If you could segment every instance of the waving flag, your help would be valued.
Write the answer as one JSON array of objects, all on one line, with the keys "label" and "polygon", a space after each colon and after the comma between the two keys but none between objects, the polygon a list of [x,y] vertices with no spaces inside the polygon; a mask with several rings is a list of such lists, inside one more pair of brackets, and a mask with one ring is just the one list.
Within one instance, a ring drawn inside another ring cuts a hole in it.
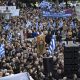
[{"label": "waving flag", "polygon": [[5,55],[5,51],[4,44],[1,44],[0,47],[0,57],[3,57]]},{"label": "waving flag", "polygon": [[39,26],[40,24],[39,28],[43,29],[43,25],[40,21],[40,23]]},{"label": "waving flag", "polygon": [[51,24],[49,20],[48,22],[48,28],[52,27],[51,26]]},{"label": "waving flag", "polygon": [[56,22],[53,22],[53,26],[55,29],[56,25]]},{"label": "waving flag", "polygon": [[11,42],[12,40],[12,33],[9,33],[7,36],[8,42]]},{"label": "waving flag", "polygon": [[50,45],[48,50],[49,54],[52,54],[54,51],[56,47],[55,39],[55,35],[53,35],[51,40]]},{"label": "waving flag", "polygon": [[70,25],[72,29],[73,27],[73,30],[76,26],[76,23],[75,23],[72,21]]},{"label": "waving flag", "polygon": [[43,0],[39,5],[39,7],[43,8],[48,7],[50,3],[46,1]]},{"label": "waving flag", "polygon": [[38,21],[36,23],[36,28],[38,31],[39,26]]},{"label": "waving flag", "polygon": [[5,32],[6,31],[10,29],[10,25],[8,24],[7,23],[4,27]]},{"label": "waving flag", "polygon": [[59,21],[59,26],[60,28],[63,27],[63,21]]}]

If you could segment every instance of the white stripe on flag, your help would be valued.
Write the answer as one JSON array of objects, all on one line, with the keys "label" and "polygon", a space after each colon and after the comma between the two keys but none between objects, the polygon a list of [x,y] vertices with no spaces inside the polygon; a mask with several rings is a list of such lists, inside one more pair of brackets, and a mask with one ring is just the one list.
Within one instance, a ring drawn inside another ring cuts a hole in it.
[{"label": "white stripe on flag", "polygon": [[55,42],[55,37],[54,34],[51,40],[50,45],[48,50],[49,54],[52,54],[54,51],[56,47]]},{"label": "white stripe on flag", "polygon": [[5,55],[5,51],[4,46],[5,45],[1,44],[0,49],[0,57],[4,56]]}]

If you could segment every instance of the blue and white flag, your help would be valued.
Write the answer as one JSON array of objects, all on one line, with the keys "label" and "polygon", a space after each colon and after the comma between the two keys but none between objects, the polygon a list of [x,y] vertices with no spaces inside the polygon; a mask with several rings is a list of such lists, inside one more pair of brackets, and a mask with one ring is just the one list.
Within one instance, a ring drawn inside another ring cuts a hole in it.
[{"label": "blue and white flag", "polygon": [[63,27],[63,21],[61,21],[63,20],[59,21],[59,26],[60,28]]},{"label": "blue and white flag", "polygon": [[53,22],[53,26],[55,29],[56,25],[56,22]]},{"label": "blue and white flag", "polygon": [[51,26],[51,24],[49,20],[48,22],[48,28],[52,27]]},{"label": "blue and white flag", "polygon": [[36,28],[38,31],[39,26],[38,21],[36,23]]},{"label": "blue and white flag", "polygon": [[56,39],[55,35],[53,35],[51,40],[50,45],[48,50],[49,54],[53,54],[54,51],[56,47],[55,37]]},{"label": "blue and white flag", "polygon": [[6,31],[10,29],[10,25],[8,24],[4,26],[4,30]]},{"label": "blue and white flag", "polygon": [[5,47],[4,46],[6,45],[2,44],[0,46],[0,57],[4,57],[5,55]]},{"label": "blue and white flag", "polygon": [[49,10],[52,8],[52,3],[49,2],[45,0],[43,0],[39,5],[40,8],[43,9],[45,8]]},{"label": "blue and white flag", "polygon": [[39,25],[39,29],[43,29],[43,25],[40,21]]},{"label": "blue and white flag", "polygon": [[11,42],[12,40],[12,33],[9,33],[7,36],[8,42]]},{"label": "blue and white flag", "polygon": [[72,29],[73,27],[73,30],[76,26],[76,23],[75,23],[72,21],[70,25]]},{"label": "blue and white flag", "polygon": [[43,25],[40,21],[40,28],[43,28]]}]

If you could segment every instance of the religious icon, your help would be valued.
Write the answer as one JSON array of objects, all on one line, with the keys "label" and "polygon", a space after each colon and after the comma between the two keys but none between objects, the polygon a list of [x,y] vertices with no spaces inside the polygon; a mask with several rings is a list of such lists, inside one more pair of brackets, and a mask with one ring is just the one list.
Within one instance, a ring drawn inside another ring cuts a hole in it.
[{"label": "religious icon", "polygon": [[37,37],[37,50],[39,54],[43,54],[45,49],[45,39],[44,35],[41,35]]}]

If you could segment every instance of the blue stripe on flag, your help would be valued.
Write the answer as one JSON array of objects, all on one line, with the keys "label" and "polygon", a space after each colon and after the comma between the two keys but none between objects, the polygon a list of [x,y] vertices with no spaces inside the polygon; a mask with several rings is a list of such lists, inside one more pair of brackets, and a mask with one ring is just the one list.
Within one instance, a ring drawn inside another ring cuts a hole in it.
[{"label": "blue stripe on flag", "polygon": [[1,44],[0,49],[0,57],[3,57],[5,54],[5,49],[3,44]]},{"label": "blue stripe on flag", "polygon": [[56,47],[55,38],[54,34],[51,40],[50,45],[48,49],[49,54],[52,54],[54,51]]},{"label": "blue stripe on flag", "polygon": [[9,33],[7,37],[9,43],[10,42],[12,41],[12,33]]}]

